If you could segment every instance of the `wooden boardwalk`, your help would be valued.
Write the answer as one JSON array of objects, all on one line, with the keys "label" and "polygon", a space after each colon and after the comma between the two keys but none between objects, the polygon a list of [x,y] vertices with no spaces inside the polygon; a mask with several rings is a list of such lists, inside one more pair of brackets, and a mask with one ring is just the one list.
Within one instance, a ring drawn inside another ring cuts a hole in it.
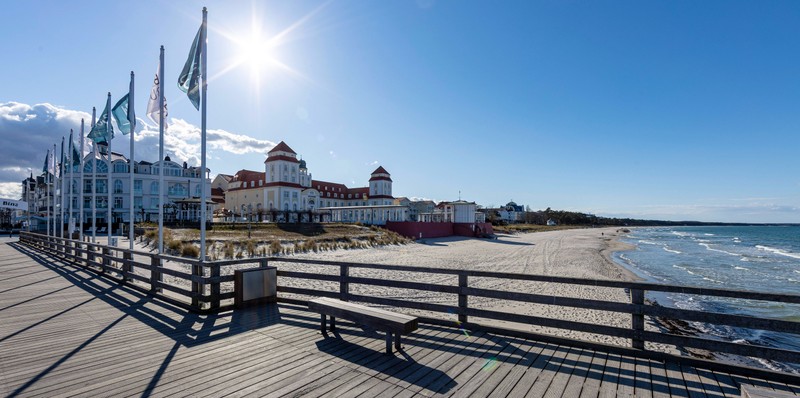
[{"label": "wooden boardwalk", "polygon": [[0,395],[5,396],[227,396],[398,396],[629,397],[739,397],[741,382],[791,394],[800,394],[799,387],[672,364],[485,333],[424,324],[415,333],[403,339],[404,349],[393,356],[384,355],[384,336],[341,321],[336,334],[326,338],[319,333],[319,316],[300,306],[281,304],[211,315],[192,314],[87,271],[13,243],[0,243]]}]

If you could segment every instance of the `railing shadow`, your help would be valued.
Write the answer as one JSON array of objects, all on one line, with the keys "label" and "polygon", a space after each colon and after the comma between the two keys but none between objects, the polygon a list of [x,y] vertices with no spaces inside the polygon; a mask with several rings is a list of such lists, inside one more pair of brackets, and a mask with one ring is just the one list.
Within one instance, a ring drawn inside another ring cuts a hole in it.
[{"label": "railing shadow", "polygon": [[[133,318],[174,341],[173,347],[165,357],[143,392],[143,396],[149,396],[161,378],[180,347],[192,347],[208,343],[252,330],[271,326],[280,322],[281,316],[278,306],[274,304],[223,313],[206,315],[197,314],[165,302],[131,287],[97,275],[79,266],[55,257],[44,255],[19,243],[10,243],[8,246],[25,255],[34,262],[54,272],[60,277],[89,294],[91,298],[17,331],[11,333],[2,338],[3,341],[46,323],[95,300],[99,300],[121,312],[120,316],[109,323],[102,329],[10,393],[11,397],[20,395],[33,385],[128,317]],[[28,302],[40,298],[55,292],[49,292],[24,301]],[[23,303],[19,302],[1,309],[7,309]]]},{"label": "railing shadow", "polygon": [[[101,278],[96,275],[76,272],[85,268],[57,258],[41,254],[21,244],[13,243],[8,245],[31,258],[35,262],[57,273],[63,278],[88,293],[179,343],[188,347],[228,337],[240,333],[277,324],[280,320],[280,314],[277,306],[256,307],[214,314],[197,314],[158,299],[129,286]],[[184,325],[195,325],[190,327]]]}]

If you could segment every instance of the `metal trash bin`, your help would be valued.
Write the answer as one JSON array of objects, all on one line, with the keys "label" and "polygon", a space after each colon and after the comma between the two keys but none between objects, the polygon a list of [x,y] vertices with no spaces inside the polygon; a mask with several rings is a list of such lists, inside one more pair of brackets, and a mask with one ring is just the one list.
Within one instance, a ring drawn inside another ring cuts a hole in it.
[{"label": "metal trash bin", "polygon": [[276,302],[277,298],[277,267],[262,267],[250,269],[240,270],[235,270],[234,287],[235,296],[234,303],[236,308],[241,308],[245,306],[250,305],[268,302]]}]

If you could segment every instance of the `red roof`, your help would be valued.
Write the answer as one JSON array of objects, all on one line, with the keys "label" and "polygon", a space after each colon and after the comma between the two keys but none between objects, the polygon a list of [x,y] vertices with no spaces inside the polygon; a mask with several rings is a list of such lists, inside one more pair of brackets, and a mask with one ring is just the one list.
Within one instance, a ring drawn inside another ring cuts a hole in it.
[{"label": "red roof", "polygon": [[296,152],[289,147],[284,141],[279,142],[274,148],[269,151],[268,153],[281,152],[286,152],[294,154],[296,154]]},{"label": "red roof", "polygon": [[[321,197],[328,198],[347,199],[351,200],[356,199],[360,199],[369,194],[369,188],[367,187],[349,188],[342,184],[316,180],[312,180],[312,184],[311,188],[318,190]],[[336,197],[332,195],[336,193]],[[332,193],[329,196],[328,193]]]},{"label": "red roof", "polygon": [[[261,172],[242,169],[235,174],[230,182],[232,183],[237,182],[242,182],[241,186],[237,188],[232,188],[232,190],[255,188],[259,187],[258,181],[266,181],[266,172]],[[249,183],[251,182],[256,182],[253,184]]]},{"label": "red roof", "polygon": [[385,170],[382,166],[379,166],[376,170],[372,172],[372,175],[379,174],[390,174],[389,172]]},{"label": "red roof", "polygon": [[348,188],[344,184],[328,182],[324,181],[316,180],[312,180],[311,188],[316,189],[321,192],[334,192],[338,194],[342,193],[346,194],[348,192]]}]

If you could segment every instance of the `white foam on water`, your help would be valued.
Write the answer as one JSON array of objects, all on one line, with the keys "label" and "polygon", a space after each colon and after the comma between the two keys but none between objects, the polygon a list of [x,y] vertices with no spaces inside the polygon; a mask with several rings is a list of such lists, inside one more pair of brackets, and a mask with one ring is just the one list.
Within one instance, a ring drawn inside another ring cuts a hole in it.
[{"label": "white foam on water", "polygon": [[670,232],[674,235],[683,237],[690,236],[692,235],[690,233],[675,231]]},{"label": "white foam on water", "polygon": [[766,251],[775,254],[787,257],[798,259],[800,259],[800,253],[794,253],[788,252],[784,250],[770,247],[768,246],[756,245],[755,247],[759,250]]},{"label": "white foam on water", "polygon": [[749,270],[749,269],[744,267],[738,266],[733,266],[734,269],[739,270]]},{"label": "white foam on water", "polygon": [[704,233],[704,236],[716,236],[715,234],[709,233]]},{"label": "white foam on water", "polygon": [[718,252],[734,256],[741,256],[740,254],[736,253],[734,253],[718,249],[712,248],[711,249],[710,244],[706,243],[699,243],[699,245],[705,247],[707,250],[712,251]]},{"label": "white foam on water", "polygon": [[663,249],[664,250],[671,253],[678,254],[682,254],[682,252],[680,251],[671,249],[666,246],[664,246]]}]

